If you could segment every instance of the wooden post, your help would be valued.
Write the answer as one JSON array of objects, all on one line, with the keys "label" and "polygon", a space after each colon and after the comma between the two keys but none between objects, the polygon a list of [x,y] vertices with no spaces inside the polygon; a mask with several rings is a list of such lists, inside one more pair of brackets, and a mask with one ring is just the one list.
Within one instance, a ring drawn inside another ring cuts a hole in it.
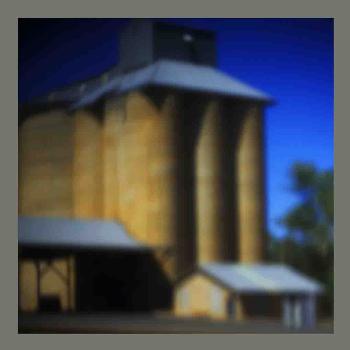
[{"label": "wooden post", "polygon": [[40,309],[40,305],[41,287],[41,274],[40,265],[40,261],[36,259],[35,262],[36,269],[37,275],[36,281],[37,283],[37,310],[39,313]]},{"label": "wooden post", "polygon": [[21,298],[22,291],[21,290],[21,261],[22,260],[18,259],[18,308],[20,312],[22,311]]},{"label": "wooden post", "polygon": [[71,292],[72,294],[71,287],[71,261],[70,256],[68,256],[66,261],[67,263],[67,298],[68,310],[71,311],[72,311],[72,303]]},{"label": "wooden post", "polygon": [[289,296],[284,296],[282,300],[282,317],[283,323],[287,328],[291,328],[293,323],[292,320],[292,306],[291,301]]},{"label": "wooden post", "polygon": [[243,301],[242,296],[237,294],[235,297],[236,308],[235,309],[235,317],[236,321],[240,321],[244,320],[246,316],[245,314],[244,305]]}]

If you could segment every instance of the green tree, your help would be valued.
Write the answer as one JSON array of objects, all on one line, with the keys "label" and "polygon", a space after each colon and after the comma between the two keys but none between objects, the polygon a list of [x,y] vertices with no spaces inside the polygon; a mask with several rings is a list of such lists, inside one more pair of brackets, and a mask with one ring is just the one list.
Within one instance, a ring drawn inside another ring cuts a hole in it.
[{"label": "green tree", "polygon": [[282,218],[281,223],[287,228],[289,237],[294,240],[301,240],[303,243],[311,245],[322,255],[326,257],[332,247],[333,237],[333,223],[334,219],[333,202],[333,171],[318,171],[313,165],[298,163],[292,167],[292,191],[298,195],[301,202]]},{"label": "green tree", "polygon": [[333,269],[334,211],[333,170],[319,171],[312,164],[296,163],[291,170],[291,189],[299,198],[298,204],[282,217],[279,223],[286,228],[286,237],[282,240],[273,239],[270,243],[270,256],[272,260],[282,261],[319,280],[326,288],[326,293],[322,303],[322,309],[328,314],[333,313]]}]

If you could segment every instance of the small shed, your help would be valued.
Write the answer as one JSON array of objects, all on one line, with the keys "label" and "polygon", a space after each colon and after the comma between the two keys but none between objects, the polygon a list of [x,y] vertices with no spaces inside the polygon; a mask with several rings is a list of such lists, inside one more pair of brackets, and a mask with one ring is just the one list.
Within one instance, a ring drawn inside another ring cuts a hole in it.
[{"label": "small shed", "polygon": [[322,292],[322,286],[317,282],[285,265],[279,264],[243,264],[221,263],[210,263],[198,267],[197,271],[180,281],[176,287],[175,298],[175,312],[178,316],[197,317],[207,317],[219,319],[233,319],[237,321],[258,318],[268,319],[273,318],[281,320],[286,326],[295,328],[306,327],[314,327],[316,320],[316,296]]}]

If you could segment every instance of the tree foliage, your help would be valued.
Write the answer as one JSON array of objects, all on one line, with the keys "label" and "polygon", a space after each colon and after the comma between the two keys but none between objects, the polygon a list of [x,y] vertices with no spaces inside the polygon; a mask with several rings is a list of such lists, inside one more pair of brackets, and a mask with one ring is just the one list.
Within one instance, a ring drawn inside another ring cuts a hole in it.
[{"label": "tree foliage", "polygon": [[291,191],[299,197],[298,204],[295,206],[280,219],[280,223],[286,230],[286,236],[283,240],[271,239],[270,244],[270,256],[272,260],[282,262],[293,266],[306,274],[319,280],[326,288],[326,293],[323,299],[322,308],[329,316],[333,311],[333,246],[334,211],[333,170],[321,171],[317,170],[312,164],[296,163],[291,170]]}]

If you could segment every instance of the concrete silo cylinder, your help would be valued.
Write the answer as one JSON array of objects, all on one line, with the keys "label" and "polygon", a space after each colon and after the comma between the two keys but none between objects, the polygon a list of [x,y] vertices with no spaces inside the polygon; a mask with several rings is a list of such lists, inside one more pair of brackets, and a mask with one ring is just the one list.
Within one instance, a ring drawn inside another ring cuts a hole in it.
[{"label": "concrete silo cylinder", "polygon": [[152,235],[152,242],[156,245],[164,247],[168,247],[172,249],[170,253],[163,261],[163,267],[171,278],[176,278],[180,272],[179,269],[179,261],[181,252],[177,250],[178,234],[186,234],[182,230],[183,219],[181,214],[182,202],[183,198],[181,180],[181,167],[182,165],[180,149],[181,138],[180,121],[180,97],[174,94],[169,94],[164,98],[159,107],[159,114],[156,119],[154,125],[154,133],[150,141],[149,166],[149,235]]},{"label": "concrete silo cylinder", "polygon": [[71,118],[64,112],[60,110],[52,110],[34,115],[28,117],[19,128],[19,215],[63,217],[71,217],[72,213],[72,185],[73,139],[73,124]]},{"label": "concrete silo cylinder", "polygon": [[264,209],[264,179],[263,156],[263,116],[260,107],[251,107],[242,119],[241,134],[238,147],[237,170],[237,175],[238,181],[237,185],[239,209],[239,261],[246,263],[262,262],[264,256],[265,234],[264,230],[265,226]]},{"label": "concrete silo cylinder", "polygon": [[79,218],[102,218],[102,164],[101,137],[102,131],[101,123],[93,112],[88,110],[77,110],[74,115],[74,151],[73,174],[73,191],[74,217]]},{"label": "concrete silo cylinder", "polygon": [[150,150],[151,145],[154,140],[151,135],[156,131],[154,128],[154,122],[159,116],[157,109],[149,98],[141,92],[132,92],[125,97],[124,106],[124,122],[120,147],[120,166],[119,170],[120,188],[120,214],[122,221],[129,233],[139,240],[151,244],[155,242],[155,235],[149,235],[149,214],[150,198],[149,171],[151,159]]},{"label": "concrete silo cylinder", "polygon": [[121,157],[120,153],[123,133],[123,128],[124,116],[123,103],[122,99],[114,98],[112,97],[106,101],[102,129],[102,161],[103,203],[103,218],[122,221],[119,205],[121,194],[123,189],[120,185],[120,179],[122,171],[121,162]]},{"label": "concrete silo cylinder", "polygon": [[[118,216],[129,233],[134,237],[144,243],[161,248],[161,250],[157,250],[156,257],[165,271],[171,278],[176,276],[178,256],[175,252],[179,223],[179,203],[181,196],[179,186],[179,168],[182,163],[179,159],[178,144],[181,137],[178,133],[178,105],[176,96],[159,92],[155,95],[140,91],[136,91],[126,95],[123,104],[123,114],[124,118],[118,150],[119,157],[118,164],[119,198],[119,207]],[[163,248],[172,248],[171,257],[165,257]]]},{"label": "concrete silo cylinder", "polygon": [[197,258],[199,263],[221,261],[226,259],[227,243],[226,239],[227,235],[225,222],[226,218],[225,199],[228,191],[225,187],[225,166],[224,154],[229,151],[225,148],[223,115],[222,117],[220,102],[213,100],[207,104],[203,117],[196,149],[196,171],[196,197],[197,251]]}]

